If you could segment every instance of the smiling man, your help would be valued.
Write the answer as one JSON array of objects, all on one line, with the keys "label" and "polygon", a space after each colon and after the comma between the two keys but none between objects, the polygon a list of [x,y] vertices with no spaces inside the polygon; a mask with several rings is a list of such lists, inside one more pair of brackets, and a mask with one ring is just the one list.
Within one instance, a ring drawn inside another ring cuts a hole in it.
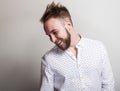
[{"label": "smiling man", "polygon": [[50,40],[54,43],[60,48],[63,50],[66,50],[70,45],[70,40],[71,42],[70,38],[71,40],[70,35],[70,34],[65,26],[66,25],[61,23],[67,23],[63,21],[65,20],[61,20],[58,18],[59,19],[53,18],[49,19],[48,21],[46,21],[44,25],[46,26],[44,26],[46,34],[50,37]]},{"label": "smiling man", "polygon": [[114,82],[112,70],[106,50],[103,44],[99,41],[81,37],[81,35],[76,33],[73,27],[71,16],[67,8],[59,3],[57,5],[53,2],[47,6],[45,12],[42,17],[41,21],[43,24],[46,35],[48,35],[50,39],[55,45],[55,47],[54,47],[43,56],[43,59],[41,63],[41,82],[40,91],[54,91],[54,89],[55,89],[59,91],[114,91]]}]

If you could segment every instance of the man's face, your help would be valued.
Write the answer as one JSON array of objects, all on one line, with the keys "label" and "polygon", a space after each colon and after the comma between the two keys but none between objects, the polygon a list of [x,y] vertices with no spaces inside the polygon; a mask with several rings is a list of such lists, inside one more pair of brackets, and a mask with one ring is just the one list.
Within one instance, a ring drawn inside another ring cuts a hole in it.
[{"label": "man's face", "polygon": [[63,22],[61,22],[63,21],[57,18],[52,18],[48,20],[44,23],[44,28],[47,36],[48,35],[49,36],[51,41],[57,45],[57,46],[63,50],[67,50],[65,49],[69,48],[71,40],[71,38],[70,34],[67,29],[67,27],[66,29]]}]

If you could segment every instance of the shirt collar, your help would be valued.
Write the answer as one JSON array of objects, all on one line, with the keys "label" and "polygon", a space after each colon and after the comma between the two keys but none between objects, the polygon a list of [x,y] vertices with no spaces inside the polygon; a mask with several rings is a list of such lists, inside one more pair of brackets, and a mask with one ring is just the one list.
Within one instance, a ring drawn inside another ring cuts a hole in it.
[{"label": "shirt collar", "polygon": [[76,44],[77,49],[79,47],[84,47],[84,42],[85,38],[81,37],[80,41]]}]

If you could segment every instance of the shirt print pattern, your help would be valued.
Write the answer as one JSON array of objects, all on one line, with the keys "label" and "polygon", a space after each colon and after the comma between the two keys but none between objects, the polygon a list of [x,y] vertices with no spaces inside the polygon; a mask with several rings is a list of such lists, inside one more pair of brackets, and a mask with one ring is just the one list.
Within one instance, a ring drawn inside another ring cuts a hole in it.
[{"label": "shirt print pattern", "polygon": [[110,63],[109,64],[109,59],[105,48],[103,44],[99,41],[89,39],[85,38],[81,38],[81,39],[77,45],[76,46],[77,50],[78,48],[78,54],[77,59],[70,50],[63,51],[56,46],[53,48],[43,56],[43,60],[41,64],[42,73],[42,81],[40,91],[54,91],[53,89],[55,88],[59,90],[57,91],[114,91],[114,81]]}]

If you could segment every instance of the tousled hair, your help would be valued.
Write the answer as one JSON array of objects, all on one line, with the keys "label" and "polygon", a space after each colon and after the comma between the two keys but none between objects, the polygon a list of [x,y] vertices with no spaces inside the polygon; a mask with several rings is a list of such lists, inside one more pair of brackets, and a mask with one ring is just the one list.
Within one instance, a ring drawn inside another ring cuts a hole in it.
[{"label": "tousled hair", "polygon": [[67,18],[71,21],[71,25],[72,23],[71,16],[67,8],[59,3],[55,4],[53,1],[51,4],[48,4],[44,13],[40,20],[43,24],[44,23],[49,19],[52,18],[59,18],[63,19]]}]

